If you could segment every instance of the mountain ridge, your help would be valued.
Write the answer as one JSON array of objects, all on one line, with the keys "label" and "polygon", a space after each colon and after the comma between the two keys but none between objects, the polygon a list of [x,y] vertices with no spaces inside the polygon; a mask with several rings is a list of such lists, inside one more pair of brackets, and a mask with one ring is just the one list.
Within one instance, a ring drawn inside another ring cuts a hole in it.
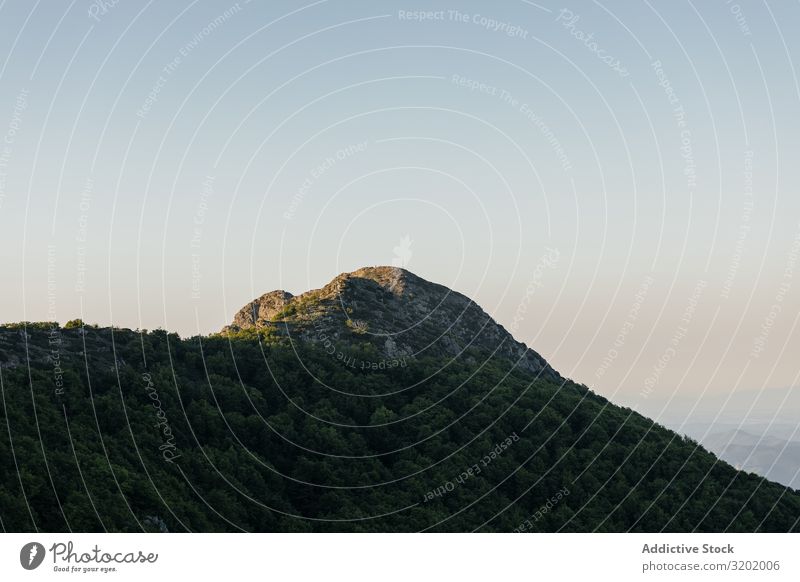
[{"label": "mountain ridge", "polygon": [[269,330],[282,335],[316,343],[343,345],[345,350],[366,340],[374,346],[383,360],[395,360],[426,355],[455,358],[465,355],[473,349],[499,356],[511,361],[521,369],[554,381],[561,381],[561,377],[540,354],[515,338],[470,298],[441,284],[428,281],[403,268],[391,266],[374,266],[340,274],[322,287],[297,295],[281,290],[268,292],[248,303],[236,313],[231,324],[222,329],[222,334],[251,329]]},{"label": "mountain ridge", "polygon": [[62,327],[48,323],[0,325],[0,415],[7,425],[0,433],[0,510],[5,531],[350,531],[373,532],[428,531],[788,532],[800,530],[800,492],[725,463],[697,443],[560,375],[465,296],[396,268],[375,267],[340,275],[323,288],[296,296],[282,291],[266,293],[244,307],[221,333],[182,339],[175,333],[89,326],[76,319]]}]

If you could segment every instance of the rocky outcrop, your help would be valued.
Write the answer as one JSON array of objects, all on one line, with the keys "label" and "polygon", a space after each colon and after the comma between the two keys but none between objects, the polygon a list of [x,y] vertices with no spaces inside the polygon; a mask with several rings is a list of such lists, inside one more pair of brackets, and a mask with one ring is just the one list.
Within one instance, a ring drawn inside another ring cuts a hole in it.
[{"label": "rocky outcrop", "polygon": [[292,294],[285,291],[272,291],[261,296],[248,304],[239,311],[234,317],[232,325],[241,329],[254,326],[262,326],[269,323],[288,306],[290,302],[293,298]]},{"label": "rocky outcrop", "polygon": [[273,291],[258,298],[238,311],[231,326],[222,331],[233,331],[250,328],[268,328],[291,339],[321,344],[332,350],[346,350],[367,341],[371,343],[383,359],[392,359],[430,356],[450,358],[473,357],[500,357],[529,372],[554,380],[562,379],[540,355],[515,339],[472,300],[444,286],[427,281],[402,268],[394,267],[369,267],[338,276],[323,288],[294,296],[284,291]]}]

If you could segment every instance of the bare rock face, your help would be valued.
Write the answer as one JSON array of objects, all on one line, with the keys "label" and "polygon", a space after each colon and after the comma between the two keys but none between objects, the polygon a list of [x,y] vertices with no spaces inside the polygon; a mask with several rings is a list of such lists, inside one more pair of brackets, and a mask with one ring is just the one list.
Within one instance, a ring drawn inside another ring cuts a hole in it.
[{"label": "bare rock face", "polygon": [[244,307],[235,316],[232,325],[222,332],[252,328],[269,329],[292,340],[309,342],[323,346],[330,351],[363,349],[364,342],[370,343],[382,359],[392,360],[431,356],[450,359],[500,357],[519,368],[554,381],[562,380],[540,355],[515,339],[469,298],[444,286],[429,282],[404,269],[395,267],[369,267],[338,276],[324,287],[295,296],[282,290],[265,294]]}]

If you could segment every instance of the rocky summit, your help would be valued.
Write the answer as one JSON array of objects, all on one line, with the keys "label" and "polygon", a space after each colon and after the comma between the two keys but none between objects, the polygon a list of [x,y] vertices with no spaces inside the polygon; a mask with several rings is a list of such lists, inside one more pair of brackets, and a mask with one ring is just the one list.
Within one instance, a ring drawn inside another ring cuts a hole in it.
[{"label": "rocky summit", "polygon": [[430,282],[402,268],[379,266],[342,274],[320,289],[309,291],[297,296],[282,290],[267,293],[244,306],[223,333],[252,329],[265,330],[288,339],[317,344],[349,363],[355,361],[348,354],[363,350],[365,343],[373,345],[376,355],[366,365],[386,367],[421,357],[441,357],[466,360],[469,364],[487,358],[503,358],[522,370],[552,381],[562,379],[539,354],[513,338],[511,334],[469,298],[442,285]]}]

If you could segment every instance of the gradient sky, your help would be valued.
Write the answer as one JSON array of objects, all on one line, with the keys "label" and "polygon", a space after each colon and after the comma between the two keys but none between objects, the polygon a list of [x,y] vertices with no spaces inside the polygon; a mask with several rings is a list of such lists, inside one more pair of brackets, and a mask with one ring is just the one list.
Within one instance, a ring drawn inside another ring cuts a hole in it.
[{"label": "gradient sky", "polygon": [[[794,63],[800,43],[790,24],[800,22],[800,5],[762,2],[430,2],[323,1],[314,2],[68,2],[9,0],[0,3],[0,245],[3,269],[0,321],[66,320],[77,317],[103,325],[176,330],[185,336],[218,331],[250,299],[276,287],[298,293],[362,266],[401,263],[419,275],[468,294],[561,372],[607,396],[656,416],[668,399],[782,388],[798,385],[800,282],[795,279],[800,242],[800,199],[797,173],[800,93]],[[421,22],[414,11],[431,12]]]}]

